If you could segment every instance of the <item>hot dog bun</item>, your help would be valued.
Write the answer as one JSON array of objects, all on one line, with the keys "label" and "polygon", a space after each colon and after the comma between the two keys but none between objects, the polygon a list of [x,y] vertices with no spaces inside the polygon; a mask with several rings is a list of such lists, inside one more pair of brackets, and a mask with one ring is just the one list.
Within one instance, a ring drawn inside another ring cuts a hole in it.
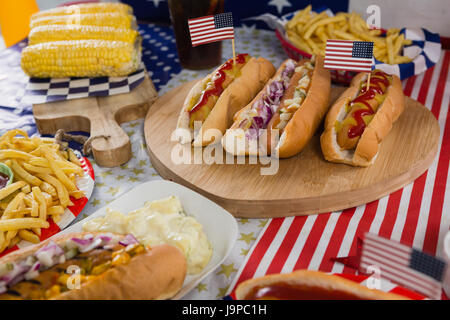
[{"label": "hot dog bun", "polygon": [[[127,299],[154,300],[167,299],[174,296],[182,287],[186,273],[186,260],[184,255],[180,250],[173,246],[163,244],[151,248],[144,253],[132,257],[128,263],[119,265],[108,270],[87,283],[83,283],[79,289],[74,289],[64,292],[51,298],[55,300],[90,300],[94,299],[105,300],[120,300]],[[88,234],[96,235],[96,233],[88,232],[82,232],[78,233],[71,233],[53,237],[36,245],[30,246],[16,251],[7,255],[0,259],[0,264],[22,260],[35,252],[39,249],[48,245],[50,241],[58,244],[62,244],[72,238],[81,238]],[[118,237],[124,236],[116,235]]]},{"label": "hot dog bun", "polygon": [[[322,56],[316,56],[314,59],[314,68],[308,81],[310,84],[306,96],[299,106],[293,113],[283,129],[277,129],[276,127],[280,122],[280,115],[278,111],[274,112],[267,126],[258,139],[259,143],[250,140],[245,132],[240,127],[244,115],[250,111],[255,103],[262,99],[267,92],[272,82],[279,81],[280,77],[288,62],[293,60],[287,60],[282,63],[274,76],[254,99],[234,117],[235,121],[224,137],[222,141],[225,150],[230,153],[238,156],[247,155],[273,155],[283,158],[287,158],[299,153],[304,147],[314,134],[326,113],[329,105],[328,101],[330,92],[330,75],[329,70],[325,69],[323,65],[324,60]],[[303,77],[298,74],[303,71],[296,71],[291,78],[288,86],[285,90],[279,109],[285,106],[286,96],[292,97],[293,93],[300,82],[298,81]],[[308,60],[303,60],[295,64],[296,69],[304,65]]]},{"label": "hot dog bun", "polygon": [[321,56],[317,56],[309,90],[307,95],[300,108],[294,114],[292,118],[288,123],[280,137],[280,141],[276,144],[275,151],[278,152],[280,158],[285,158],[290,157],[300,152],[310,140],[316,131],[325,116],[329,106],[329,98],[331,87],[331,80],[329,70],[324,68],[324,58]]},{"label": "hot dog bun", "polygon": [[337,135],[335,125],[337,121],[342,121],[346,115],[345,106],[358,95],[360,84],[367,80],[367,73],[360,73],[353,78],[350,87],[346,89],[333,105],[326,117],[325,124],[325,129],[320,139],[322,151],[326,161],[348,164],[354,166],[366,167],[372,164],[375,160],[378,153],[380,144],[391,129],[395,121],[399,118],[405,107],[405,100],[400,80],[396,75],[391,75],[392,81],[387,90],[386,97],[377,109],[373,118],[364,130],[357,144],[355,149],[347,150],[342,150],[337,142]]},{"label": "hot dog bun", "polygon": [[177,129],[189,130],[190,135],[179,135],[179,143],[189,143],[193,140],[193,145],[197,147],[208,145],[213,142],[213,137],[207,136],[208,129],[214,129],[218,130],[223,134],[228,127],[232,125],[233,115],[246,105],[261,89],[268,80],[275,72],[275,68],[272,63],[262,57],[256,58],[252,57],[242,68],[238,77],[232,81],[219,97],[213,108],[203,123],[199,132],[194,132],[189,123],[190,119],[190,115],[188,109],[193,98],[199,95],[220,67],[219,67],[202,80],[195,84],[188,94],[185,100],[178,119]]},{"label": "hot dog bun", "polygon": [[241,283],[236,290],[236,299],[241,300],[270,299],[291,300],[339,300],[344,299],[357,300],[407,300],[407,298],[396,294],[384,292],[379,290],[371,289],[352,281],[338,276],[332,275],[317,271],[303,270],[299,270],[288,274],[274,274],[248,280]]}]

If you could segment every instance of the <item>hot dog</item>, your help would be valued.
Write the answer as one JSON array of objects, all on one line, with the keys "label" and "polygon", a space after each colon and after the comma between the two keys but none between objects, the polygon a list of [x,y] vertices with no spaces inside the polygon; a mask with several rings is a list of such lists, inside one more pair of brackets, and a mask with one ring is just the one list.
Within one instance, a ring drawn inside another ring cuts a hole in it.
[{"label": "hot dog", "polygon": [[235,115],[235,122],[225,135],[222,142],[226,151],[235,155],[276,155],[283,159],[298,154],[312,137],[326,113],[328,106],[328,99],[330,91],[330,72],[323,67],[323,57],[318,56],[310,60],[303,60],[298,62],[288,59],[280,66],[275,75],[266,85],[262,91],[244,108]]},{"label": "hot dog", "polygon": [[381,142],[391,129],[393,124],[403,112],[405,105],[403,92],[400,80],[397,76],[387,74],[379,70],[372,70],[370,85],[367,89],[367,73],[361,73],[354,77],[349,88],[339,97],[328,113],[325,123],[325,130],[321,137],[321,146],[325,159],[329,161],[365,167],[370,165],[375,161]]},{"label": "hot dog", "polygon": [[236,298],[239,300],[338,300],[406,300],[407,298],[393,293],[389,293],[374,289],[370,289],[353,281],[345,279],[341,277],[324,273],[317,271],[303,270],[299,270],[288,274],[274,274],[244,281],[236,288]]},{"label": "hot dog", "polygon": [[[223,134],[227,128],[231,125],[233,115],[247,104],[257,93],[274,73],[275,69],[271,63],[263,58],[255,58],[251,57],[247,54],[237,54],[234,64],[234,59],[230,59],[223,64],[202,80],[197,83],[190,91],[185,100],[178,119],[177,128],[186,130],[177,135],[178,141],[182,143],[191,143],[193,139],[193,146],[205,146],[215,141],[207,132],[210,128],[218,130]],[[199,123],[201,127],[199,130],[195,127],[195,122]]]},{"label": "hot dog", "polygon": [[161,245],[150,248],[139,244],[135,238],[130,235],[122,236],[109,233],[72,233],[47,240],[37,245],[24,248],[7,255],[0,260],[0,300],[9,299],[43,299],[47,300],[72,299],[103,299],[107,300],[116,299],[167,299],[176,294],[182,286],[186,272],[186,261],[184,255],[177,248],[167,245]]}]

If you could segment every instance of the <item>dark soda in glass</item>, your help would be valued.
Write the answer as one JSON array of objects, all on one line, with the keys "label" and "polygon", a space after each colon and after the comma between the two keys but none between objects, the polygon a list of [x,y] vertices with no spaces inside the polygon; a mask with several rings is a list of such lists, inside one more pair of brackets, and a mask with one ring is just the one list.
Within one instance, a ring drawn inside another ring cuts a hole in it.
[{"label": "dark soda in glass", "polygon": [[224,0],[168,0],[172,23],[175,35],[178,54],[181,65],[185,68],[195,70],[208,69],[213,67],[219,65],[221,61],[222,45],[221,41],[214,42],[193,47],[191,41],[188,24],[188,19],[197,18],[204,16],[213,15],[224,12]]}]

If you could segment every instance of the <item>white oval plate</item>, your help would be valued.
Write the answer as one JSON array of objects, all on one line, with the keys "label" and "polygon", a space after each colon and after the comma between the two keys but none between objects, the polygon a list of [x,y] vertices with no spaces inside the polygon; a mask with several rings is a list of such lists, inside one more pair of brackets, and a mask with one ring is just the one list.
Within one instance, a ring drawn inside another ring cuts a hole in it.
[{"label": "white oval plate", "polygon": [[185,211],[189,215],[194,217],[202,226],[213,248],[213,252],[211,260],[201,273],[194,275],[187,275],[182,288],[178,294],[172,299],[180,299],[191,290],[204,278],[219,266],[230,253],[237,239],[238,229],[237,223],[234,217],[224,209],[205,197],[181,185],[165,180],[158,180],[144,183],[138,186],[116,199],[106,206],[79,222],[59,233],[57,235],[73,232],[78,232],[82,231],[82,225],[87,221],[93,218],[105,215],[107,207],[116,210],[126,214],[137,209],[143,207],[145,202],[149,201],[156,200],[170,196],[178,196]]}]

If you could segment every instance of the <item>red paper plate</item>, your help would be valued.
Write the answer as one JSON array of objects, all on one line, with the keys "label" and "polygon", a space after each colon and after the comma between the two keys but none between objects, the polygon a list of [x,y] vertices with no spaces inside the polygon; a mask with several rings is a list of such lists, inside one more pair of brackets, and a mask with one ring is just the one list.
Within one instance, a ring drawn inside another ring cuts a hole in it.
[{"label": "red paper plate", "polygon": [[[93,192],[95,181],[95,177],[93,168],[90,162],[87,158],[83,157],[76,151],[74,151],[79,157],[80,162],[85,173],[84,176],[78,178],[76,183],[79,190],[83,191],[85,193],[85,197],[78,199],[71,198],[71,200],[74,205],[66,208],[65,212],[61,216],[61,220],[56,223],[49,217],[48,221],[50,225],[47,229],[42,228],[40,237],[41,241],[46,239],[56,234],[68,226],[81,212],[86,205]],[[0,257],[18,249],[31,245],[31,243],[26,241],[21,241],[16,246],[4,251],[0,255]]]}]

